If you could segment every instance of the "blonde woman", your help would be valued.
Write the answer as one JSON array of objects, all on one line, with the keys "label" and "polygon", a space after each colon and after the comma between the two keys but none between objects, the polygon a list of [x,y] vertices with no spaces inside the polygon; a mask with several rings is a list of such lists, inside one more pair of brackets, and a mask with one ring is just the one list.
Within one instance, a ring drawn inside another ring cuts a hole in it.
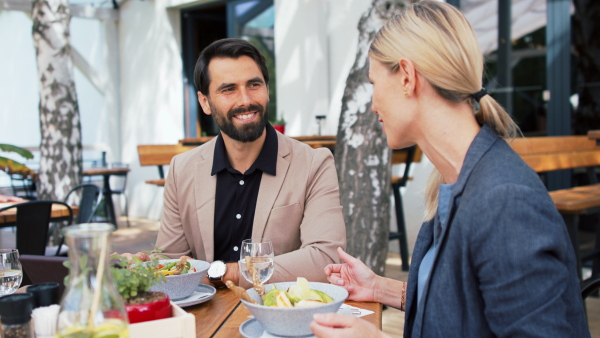
[{"label": "blonde woman", "polygon": [[[414,248],[408,281],[404,282],[377,276],[361,262],[339,249],[338,253],[345,264],[330,264],[324,269],[330,282],[347,288],[351,300],[380,302],[406,311],[404,334],[408,337],[481,337],[498,336],[589,337],[576,269],[574,251],[564,224],[540,179],[502,139],[514,137],[519,130],[508,114],[482,87],[483,58],[472,28],[460,12],[450,5],[435,1],[423,1],[407,7],[380,30],[371,45],[369,78],[373,84],[372,111],[378,115],[391,148],[401,148],[417,144],[436,167],[426,187],[426,214]],[[372,325],[353,317],[334,314],[318,314],[310,327],[318,337],[371,337],[383,334]]]}]

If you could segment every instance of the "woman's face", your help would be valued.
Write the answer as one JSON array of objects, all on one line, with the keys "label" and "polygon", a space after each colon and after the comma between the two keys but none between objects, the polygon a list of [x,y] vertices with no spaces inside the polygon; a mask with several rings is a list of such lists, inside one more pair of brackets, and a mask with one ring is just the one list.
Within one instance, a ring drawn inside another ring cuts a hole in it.
[{"label": "woman's face", "polygon": [[415,116],[408,99],[405,95],[405,90],[402,85],[402,75],[399,71],[395,73],[390,72],[386,66],[370,57],[369,78],[373,86],[372,111],[379,116],[379,120],[382,124],[382,128],[387,137],[388,146],[393,149],[398,149],[413,145],[415,143],[410,141],[409,132]]}]

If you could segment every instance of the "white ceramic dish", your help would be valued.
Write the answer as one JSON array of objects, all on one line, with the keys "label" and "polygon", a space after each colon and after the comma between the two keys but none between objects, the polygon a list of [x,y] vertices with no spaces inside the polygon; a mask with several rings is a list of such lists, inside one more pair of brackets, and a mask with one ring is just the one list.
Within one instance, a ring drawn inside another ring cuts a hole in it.
[{"label": "white ceramic dish", "polygon": [[[334,299],[334,302],[312,307],[303,307],[285,308],[273,307],[255,304],[242,300],[245,307],[251,312],[254,317],[269,334],[283,336],[288,336],[292,335],[301,336],[309,336],[313,334],[309,327],[315,313],[324,313],[337,312],[341,305],[348,298],[348,292],[342,287],[327,283],[309,282],[309,288],[324,292]],[[286,290],[293,285],[297,285],[297,282],[283,282],[274,284],[277,289]],[[253,288],[247,290],[248,295],[254,300],[262,304],[262,299]],[[266,284],[266,290],[270,290],[274,287],[273,284]]]},{"label": "white ceramic dish", "polygon": [[[278,336],[267,333],[261,325],[256,319],[253,318],[246,321],[240,326],[239,330],[242,335],[247,338],[257,338],[278,337],[285,337],[283,336]],[[313,334],[306,336],[285,336],[288,337],[307,337],[305,338],[315,337]]]},{"label": "white ceramic dish", "polygon": [[192,295],[186,298],[176,301],[172,302],[176,304],[181,307],[186,307],[203,303],[213,298],[216,293],[216,289],[210,285],[200,284],[196,288]]},{"label": "white ceramic dish", "polygon": [[[203,278],[206,274],[210,265],[211,264],[205,261],[192,259],[188,261],[192,267],[196,268],[196,272],[190,272],[185,274],[169,276],[166,276],[166,281],[163,283],[154,285],[149,289],[152,291],[157,291],[166,293],[172,301],[176,301],[184,299],[192,295]],[[180,259],[167,259],[165,260],[159,260],[160,265],[172,262],[178,262]]]}]

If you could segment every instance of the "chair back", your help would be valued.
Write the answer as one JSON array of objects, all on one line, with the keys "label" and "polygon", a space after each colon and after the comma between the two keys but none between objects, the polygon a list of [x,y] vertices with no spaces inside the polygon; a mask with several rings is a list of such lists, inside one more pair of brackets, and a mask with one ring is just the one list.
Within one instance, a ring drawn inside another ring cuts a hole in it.
[{"label": "chair back", "polygon": [[[79,213],[77,217],[77,223],[90,223],[102,198],[102,192],[100,187],[94,184],[86,183],[75,186],[66,196],[64,202],[73,205],[79,205]],[[77,202],[77,194],[81,194],[79,199]]]},{"label": "chair back", "polygon": [[49,227],[52,209],[52,205],[56,204],[64,206],[68,214],[59,218],[54,218],[53,221],[66,220],[70,225],[72,222],[73,212],[69,205],[60,201],[40,200],[16,204],[2,209],[0,211],[16,208],[16,245],[20,254],[39,255],[45,255],[46,247],[48,241]]}]

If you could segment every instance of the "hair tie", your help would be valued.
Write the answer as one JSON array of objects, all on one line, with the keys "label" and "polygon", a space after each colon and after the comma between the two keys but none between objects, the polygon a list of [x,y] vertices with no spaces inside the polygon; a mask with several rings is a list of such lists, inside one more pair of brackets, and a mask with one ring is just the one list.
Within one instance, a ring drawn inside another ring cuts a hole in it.
[{"label": "hair tie", "polygon": [[482,97],[488,94],[488,93],[485,87],[481,87],[483,88],[479,91],[475,93],[471,94],[471,97],[477,102],[479,102]]}]

